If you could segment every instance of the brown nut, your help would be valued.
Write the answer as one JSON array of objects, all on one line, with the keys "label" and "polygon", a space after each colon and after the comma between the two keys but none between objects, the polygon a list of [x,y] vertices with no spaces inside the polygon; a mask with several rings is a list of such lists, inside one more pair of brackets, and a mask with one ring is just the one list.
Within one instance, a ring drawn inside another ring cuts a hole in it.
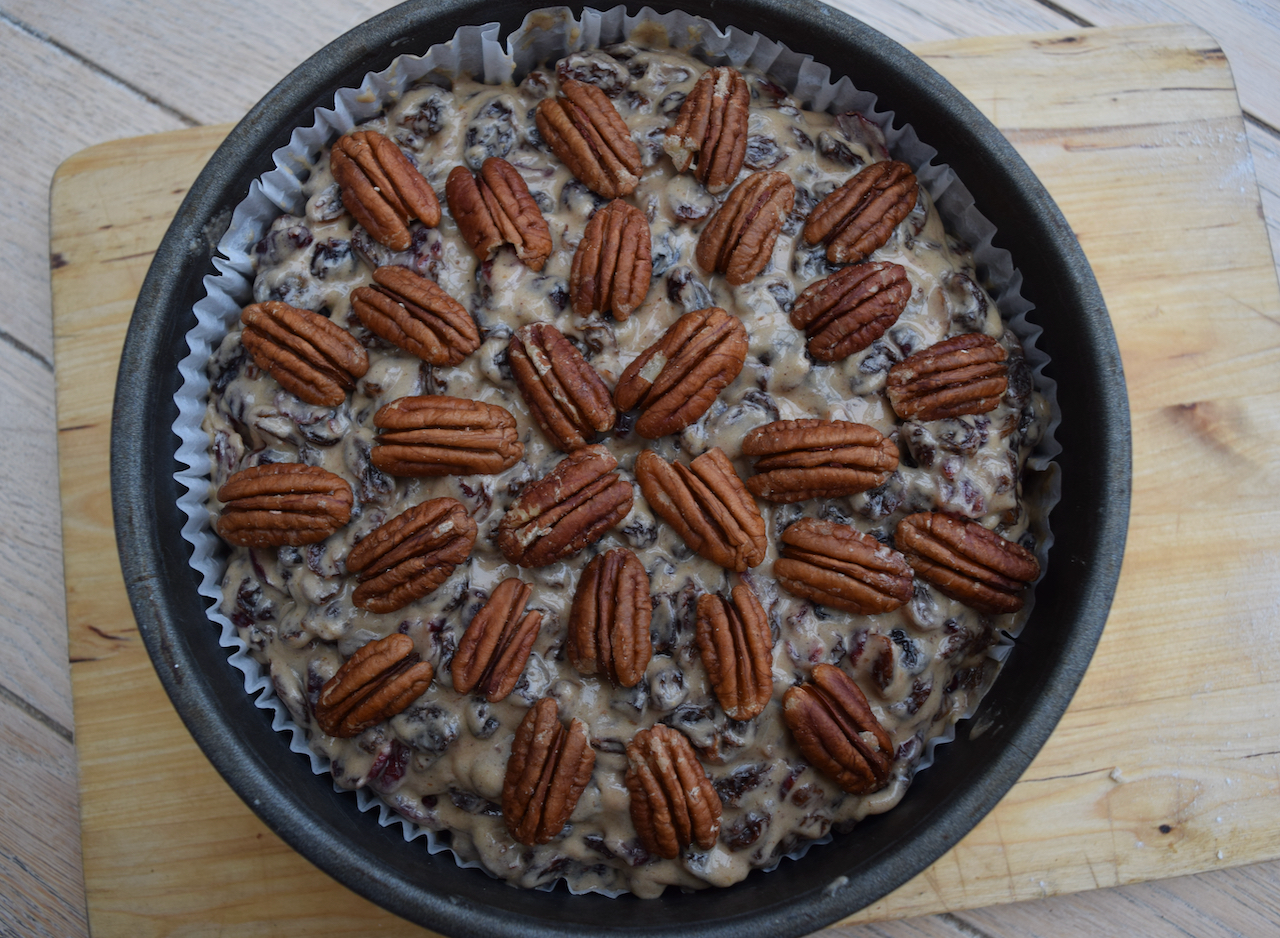
[{"label": "brown nut", "polygon": [[345,401],[346,394],[368,370],[368,358],[364,349],[350,333],[323,315],[276,301],[247,305],[240,315],[244,327],[240,340],[258,366],[269,373],[283,387],[305,402],[318,406],[337,407]]},{"label": "brown nut", "polygon": [[749,282],[765,268],[772,256],[773,249],[786,217],[794,206],[795,188],[788,174],[776,171],[760,171],[750,175],[734,188],[700,234],[695,253],[696,260],[703,271],[723,273],[730,284],[741,285]]},{"label": "brown nut", "polygon": [[818,361],[838,361],[869,346],[883,335],[897,320],[911,297],[912,287],[901,264],[882,262],[869,262],[845,267],[826,278],[807,287],[796,300],[790,318],[793,327],[806,331],[808,353]]},{"label": "brown nut", "polygon": [[648,576],[638,557],[628,549],[618,548],[596,556],[582,572],[571,609],[566,650],[570,661],[581,674],[603,674],[614,686],[633,687],[643,678],[652,654],[650,627],[652,610]]},{"label": "brown nut", "polygon": [[637,434],[646,439],[654,439],[683,429],[699,419],[710,407],[720,392],[738,376],[744,364],[748,347],[746,330],[741,321],[717,306],[685,314],[666,330],[660,339],[641,353],[622,373],[614,392],[614,401],[619,411],[642,410],[634,426]]},{"label": "brown nut", "polygon": [[653,510],[677,531],[692,550],[715,563],[739,573],[763,561],[767,548],[766,527],[758,508],[725,454],[717,446],[696,458],[686,467],[679,463],[668,463],[651,450],[642,451],[636,459],[635,474],[643,494]]},{"label": "brown nut", "polygon": [[898,446],[873,427],[848,421],[807,419],[777,421],[755,428],[744,437],[741,449],[744,455],[758,457],[753,475],[746,480],[746,486],[756,496],[775,503],[789,503],[814,498],[827,498],[851,495],[882,485],[898,466]]},{"label": "brown nut", "polygon": [[460,232],[480,260],[485,260],[506,243],[512,245],[520,261],[531,270],[540,271],[551,253],[552,244],[548,225],[518,170],[506,160],[491,156],[483,162],[479,175],[474,177],[464,166],[454,167],[446,181],[446,200]]},{"label": "brown nut", "polygon": [[993,338],[983,334],[969,333],[948,338],[903,360],[890,368],[886,381],[886,391],[895,413],[901,418],[930,421],[970,414],[986,413],[996,408],[1008,386],[1007,351]]},{"label": "brown nut", "polygon": [[694,845],[703,850],[710,850],[718,839],[722,807],[720,799],[687,738],[677,730],[662,723],[637,733],[627,747],[628,767],[624,781],[630,793],[630,813],[642,846],[650,853],[668,859],[676,859],[684,849]]},{"label": "brown nut", "polygon": [[641,156],[628,127],[606,95],[596,86],[570,79],[562,83],[560,97],[542,99],[537,108],[535,120],[540,133],[551,149],[576,177],[593,191],[611,200],[630,194],[635,188],[643,171]]},{"label": "brown nut", "polygon": [[914,514],[901,519],[895,533],[895,542],[917,575],[931,583],[946,595],[980,612],[995,614],[1017,612],[1023,605],[1022,590],[1040,574],[1039,562],[1030,551],[975,522],[935,512]]},{"label": "brown nut", "polygon": [[750,720],[761,713],[772,697],[772,636],[766,614],[754,592],[743,582],[734,587],[729,600],[717,594],[703,594],[697,600],[696,641],[703,663],[722,709],[732,719],[741,721]]},{"label": "brown nut", "polygon": [[682,104],[675,124],[667,130],[663,145],[678,172],[685,172],[693,164],[695,177],[712,193],[719,193],[728,187],[738,175],[745,160],[750,93],[742,74],[728,66],[717,66],[704,72]]},{"label": "brown nut", "polygon": [[428,689],[433,676],[433,666],[428,662],[420,661],[411,638],[401,633],[394,633],[384,638],[369,642],[356,651],[322,687],[314,711],[316,722],[324,733],[341,738],[350,738],[402,712]]},{"label": "brown nut", "polygon": [[351,294],[351,305],[361,322],[379,337],[433,365],[456,365],[481,345],[481,335],[470,313],[434,282],[403,267],[382,265],[373,272],[374,285],[358,287]]},{"label": "brown nut", "polygon": [[475,690],[492,703],[502,700],[510,694],[520,678],[540,629],[542,613],[537,611],[524,612],[532,588],[512,576],[499,584],[483,607],[477,612],[464,633],[451,663],[451,672],[455,691],[466,695]]},{"label": "brown nut", "polygon": [[892,739],[874,715],[862,691],[852,679],[836,666],[821,663],[814,668],[810,682],[792,687],[785,694],[783,704],[784,719],[806,760],[819,771],[831,777],[844,791],[854,794],[869,794],[887,785],[894,754]]},{"label": "brown nut", "polygon": [[912,569],[902,555],[850,526],[823,520],[803,518],[786,527],[782,535],[781,557],[774,562],[774,574],[781,586],[794,594],[824,605],[863,615],[875,615],[899,608],[912,597]]},{"label": "brown nut", "polygon": [[350,520],[353,503],[352,489],[344,479],[320,467],[279,463],[256,466],[235,473],[221,486],[216,494],[223,507],[215,526],[217,533],[228,543],[248,547],[297,546],[323,541]]},{"label": "brown nut", "polygon": [[352,594],[352,604],[377,614],[398,610],[436,590],[471,553],[478,527],[462,504],[453,498],[443,497],[423,502],[390,519],[368,534],[353,547],[346,560],[346,570],[358,574],[359,585]]},{"label": "brown nut", "polygon": [[833,263],[856,263],[865,259],[888,241],[896,227],[914,208],[918,195],[918,181],[907,164],[891,159],[870,164],[824,198],[811,212],[803,231],[805,240],[811,244],[827,243],[827,257]]},{"label": "brown nut", "polygon": [[596,755],[589,743],[586,724],[575,717],[567,727],[560,722],[557,700],[544,696],[531,707],[517,729],[507,765],[502,792],[502,813],[508,831],[516,841],[530,846],[551,842],[563,829],[591,778]]},{"label": "brown nut", "polygon": [[596,445],[577,450],[559,463],[543,478],[529,485],[512,504],[497,526],[497,545],[509,562],[528,568],[543,566],[569,557],[595,541],[624,518],[631,510],[633,498],[632,485],[616,473],[617,461],[604,446]]},{"label": "brown nut", "polygon": [[643,301],[649,290],[652,272],[651,238],[648,220],[640,210],[618,198],[595,212],[588,222],[572,261],[570,284],[573,312],[584,318],[596,309],[602,313],[611,312],[616,320],[625,321]]},{"label": "brown nut", "polygon": [[413,218],[428,227],[438,226],[441,216],[439,202],[433,190],[411,161],[394,142],[376,131],[357,131],[337,139],[331,150],[330,166],[333,177],[341,188],[344,206],[376,241],[396,251],[407,250],[412,244],[407,224]]},{"label": "brown nut", "polygon": [[508,360],[516,385],[532,416],[544,433],[561,451],[570,452],[584,447],[595,434],[607,432],[614,427],[617,415],[608,388],[596,370],[586,361],[581,352],[551,324],[535,323],[520,328],[512,335],[508,348]]},{"label": "brown nut", "polygon": [[524,449],[518,438],[516,420],[505,408],[478,401],[444,396],[428,395],[400,398],[380,408],[374,416],[374,423],[381,431],[371,452],[371,461],[376,468],[391,475],[422,477],[497,473],[509,468],[522,458]]}]

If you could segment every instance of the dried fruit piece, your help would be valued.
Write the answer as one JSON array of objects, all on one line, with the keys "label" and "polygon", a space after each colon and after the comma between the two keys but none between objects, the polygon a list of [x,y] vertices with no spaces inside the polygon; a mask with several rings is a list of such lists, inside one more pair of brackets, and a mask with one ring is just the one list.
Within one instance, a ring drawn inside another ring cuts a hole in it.
[{"label": "dried fruit piece", "polygon": [[711,193],[719,193],[729,186],[737,176],[744,162],[747,146],[747,128],[750,94],[743,76],[734,68],[719,65],[704,72],[682,105],[675,124],[667,130],[663,145],[679,172],[685,172],[693,163],[695,176]]},{"label": "dried fruit piece", "polygon": [[804,227],[804,239],[811,244],[827,243],[827,257],[833,263],[856,263],[862,261],[887,242],[896,226],[914,209],[918,194],[918,181],[907,164],[891,159],[870,164],[824,198],[812,211]]},{"label": "dried fruit piece", "polygon": [[587,317],[594,309],[604,313],[611,312],[616,320],[624,322],[643,301],[649,289],[652,272],[651,236],[648,221],[640,210],[616,198],[594,213],[588,222],[572,261],[570,284],[573,310],[578,316]]},{"label": "dried fruit piece", "polygon": [[478,611],[464,633],[452,661],[451,672],[455,691],[466,695],[476,690],[491,703],[504,699],[511,693],[519,679],[540,629],[542,613],[537,611],[524,612],[532,588],[512,576],[499,584],[483,607]]},{"label": "dried fruit piece", "polygon": [[506,470],[522,458],[524,449],[518,438],[516,420],[505,408],[479,401],[434,395],[400,398],[380,408],[374,416],[374,423],[381,431],[371,452],[371,463],[380,470],[394,476],[428,476],[490,474]]},{"label": "dried fruit piece", "polygon": [[648,576],[638,557],[630,550],[618,548],[596,556],[583,571],[576,591],[569,618],[569,630],[566,650],[570,661],[581,674],[604,674],[615,686],[633,687],[642,679],[652,654],[650,627],[652,610]]},{"label": "dried fruit piece", "polygon": [[434,674],[430,662],[420,661],[411,638],[401,633],[394,633],[384,638],[369,642],[356,651],[322,687],[315,706],[315,720],[324,733],[341,738],[351,738],[403,711],[427,690]]},{"label": "dried fruit piece", "polygon": [[869,262],[842,268],[830,276],[807,287],[796,300],[790,318],[793,327],[806,331],[809,355],[820,361],[838,361],[869,346],[883,335],[897,320],[911,297],[912,286],[902,265],[884,262]]},{"label": "dried fruit piece", "polygon": [[357,287],[351,294],[352,308],[363,324],[381,338],[433,365],[456,365],[481,345],[481,335],[470,313],[433,281],[400,266],[380,266],[373,273],[374,285]]},{"label": "dried fruit piece", "polygon": [[855,494],[882,485],[899,465],[897,445],[873,427],[848,421],[807,419],[777,421],[755,428],[743,438],[742,449],[743,455],[759,457],[754,467],[755,474],[746,480],[746,486],[756,496],[776,503],[788,503],[814,498],[828,498]]},{"label": "dried fruit piece", "polygon": [[474,177],[464,166],[454,167],[446,181],[446,200],[460,232],[479,259],[485,260],[506,243],[512,245],[520,261],[531,270],[540,272],[552,250],[552,243],[547,223],[518,169],[501,157],[489,157],[483,162],[479,175]]},{"label": "dried fruit piece", "polygon": [[894,750],[892,739],[874,715],[862,691],[852,679],[837,667],[820,663],[814,668],[810,682],[792,687],[785,694],[783,704],[784,719],[805,758],[817,769],[832,778],[844,790],[852,794],[867,794],[882,788],[888,781]]},{"label": "dried fruit piece", "polygon": [[1007,352],[995,339],[984,334],[968,333],[946,339],[907,358],[890,368],[886,381],[886,390],[895,413],[903,419],[930,421],[970,414],[986,413],[997,407],[1008,386]]},{"label": "dried fruit piece", "polygon": [[794,594],[828,606],[864,615],[880,614],[900,607],[912,597],[912,570],[903,556],[870,536],[849,526],[823,520],[803,518],[786,527],[782,535],[781,557],[774,562],[774,575],[785,589]]},{"label": "dried fruit piece", "polygon": [[535,119],[539,132],[555,154],[581,182],[605,198],[614,199],[628,195],[635,189],[643,170],[641,156],[628,127],[606,95],[596,86],[570,79],[562,83],[560,97],[543,99],[538,105]]},{"label": "dried fruit piece", "polygon": [[330,167],[334,178],[341,188],[344,206],[376,241],[398,251],[408,250],[412,241],[407,225],[412,218],[429,227],[438,226],[441,217],[438,199],[428,183],[409,158],[389,139],[377,131],[355,131],[338,139],[331,149]]},{"label": "dried fruit piece", "polygon": [[703,663],[722,709],[732,719],[742,721],[749,720],[759,715],[772,697],[772,636],[766,614],[754,592],[743,582],[734,587],[729,600],[717,594],[703,594],[697,601],[696,640]]},{"label": "dried fruit piece", "polygon": [[595,369],[586,361],[581,352],[551,324],[535,323],[521,328],[513,334],[508,347],[508,359],[514,380],[532,416],[546,435],[563,451],[570,452],[582,448],[595,434],[610,431],[616,423],[616,412],[607,387]]},{"label": "dried fruit piece", "polygon": [[771,258],[773,249],[786,217],[793,208],[796,188],[787,174],[775,171],[760,171],[752,174],[735,187],[700,234],[695,253],[698,264],[704,271],[724,273],[728,284],[739,285],[747,283],[763,270]]},{"label": "dried fruit piece", "polygon": [[553,697],[545,697],[536,702],[523,719],[515,734],[503,784],[502,811],[505,824],[514,839],[526,845],[546,844],[555,838],[566,824],[594,770],[595,754],[589,743],[586,725],[575,717],[567,727],[560,722],[558,704]]},{"label": "dried fruit piece", "polygon": [[718,837],[722,807],[719,797],[687,738],[677,730],[663,724],[657,724],[649,729],[640,731],[627,746],[628,766],[625,782],[630,793],[630,813],[642,846],[650,853],[668,859],[675,859],[690,845],[707,851],[714,846]]},{"label": "dried fruit piece", "polygon": [[917,575],[930,582],[946,595],[980,612],[995,614],[1017,612],[1023,605],[1022,590],[1040,574],[1039,562],[1030,551],[975,522],[936,512],[909,515],[899,522],[895,535],[895,542]]},{"label": "dried fruit piece", "polygon": [[224,505],[214,528],[227,543],[248,547],[295,546],[321,542],[350,521],[353,499],[351,487],[344,479],[322,468],[298,464],[275,463],[248,468],[232,475],[219,489],[215,496]]},{"label": "dried fruit piece", "polygon": [[266,371],[286,389],[305,402],[319,406],[336,407],[345,402],[346,394],[368,370],[368,360],[366,351],[351,334],[325,316],[277,301],[247,305],[241,313],[243,328],[241,341],[259,367]]}]

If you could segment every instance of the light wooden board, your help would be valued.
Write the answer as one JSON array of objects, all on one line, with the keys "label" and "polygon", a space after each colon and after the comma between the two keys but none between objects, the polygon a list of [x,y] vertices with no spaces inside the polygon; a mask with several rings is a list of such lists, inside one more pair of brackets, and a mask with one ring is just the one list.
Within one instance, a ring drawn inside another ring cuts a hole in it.
[{"label": "light wooden board", "polygon": [[[1280,580],[1280,367],[1280,299],[1230,72],[1211,38],[1182,27],[944,42],[917,48],[1005,130],[1060,203],[1092,262],[1109,305],[1125,361],[1134,418],[1135,480],[1130,542],[1115,606],[1093,665],[1058,730],[1014,789],[958,846],[918,877],[856,917],[854,922],[951,910],[1159,878],[1280,857],[1280,654],[1274,602]],[[125,322],[147,261],[184,189],[225,129],[208,128],[98,146],[63,165],[53,190],[53,248],[66,262],[53,277],[64,525],[86,879],[92,928],[97,936],[213,933],[270,935],[288,921],[291,933],[422,933],[339,888],[271,835],[212,771],[174,714],[144,654],[119,579],[105,489],[111,386]]]}]

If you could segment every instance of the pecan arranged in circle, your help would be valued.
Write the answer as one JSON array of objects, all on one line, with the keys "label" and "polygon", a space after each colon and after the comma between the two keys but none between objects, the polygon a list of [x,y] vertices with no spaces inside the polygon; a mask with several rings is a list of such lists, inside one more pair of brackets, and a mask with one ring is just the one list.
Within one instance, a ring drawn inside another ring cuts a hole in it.
[{"label": "pecan arranged in circle", "polygon": [[532,416],[544,433],[563,451],[571,452],[587,445],[589,439],[614,428],[616,413],[609,390],[596,370],[586,361],[581,352],[551,324],[535,323],[520,328],[512,335],[508,348],[508,360],[514,380]]},{"label": "pecan arranged in circle", "polygon": [[774,574],[781,586],[794,594],[824,605],[863,615],[875,615],[899,608],[912,597],[912,569],[902,555],[853,527],[824,520],[803,518],[786,527],[782,535],[781,557],[774,562]]},{"label": "pecan arranged in circle", "polygon": [[759,715],[772,697],[772,636],[766,614],[754,592],[745,584],[741,583],[734,587],[729,600],[717,594],[703,594],[697,601],[696,642],[716,696],[723,710],[733,720],[746,721]]},{"label": "pecan arranged in circle", "polygon": [[776,421],[756,428],[743,437],[743,455],[758,457],[753,475],[746,480],[746,486],[756,496],[775,503],[789,503],[809,499],[852,495],[882,485],[898,466],[898,446],[873,427],[848,421],[807,418]]},{"label": "pecan arranged in circle", "polygon": [[589,220],[572,262],[570,284],[573,312],[584,318],[596,309],[602,313],[611,312],[616,320],[624,322],[644,300],[650,286],[652,271],[651,237],[648,221],[640,210],[618,198],[596,211]]},{"label": "pecan arranged in circle", "polygon": [[472,620],[459,643],[451,665],[451,673],[455,690],[464,695],[476,690],[491,703],[502,700],[510,694],[520,677],[540,629],[542,613],[537,611],[524,612],[532,589],[515,576],[502,581]]},{"label": "pecan arranged in circle", "polygon": [[572,814],[583,791],[590,781],[595,763],[595,753],[589,742],[586,725],[575,717],[567,727],[560,722],[558,705],[554,697],[543,697],[527,713],[517,729],[507,765],[502,792],[502,813],[507,830],[516,841],[530,846],[548,843],[558,835]]},{"label": "pecan arranged in circle", "polygon": [[431,662],[420,661],[411,638],[401,633],[394,633],[384,638],[369,642],[356,651],[322,687],[315,706],[315,719],[322,731],[338,738],[350,738],[402,712],[428,689],[434,674]]},{"label": "pecan arranged in circle", "polygon": [[996,614],[1017,612],[1023,605],[1022,590],[1040,574],[1039,562],[1030,551],[975,522],[936,512],[925,512],[907,516],[900,521],[895,532],[895,542],[917,574],[935,586],[944,594],[980,612]]},{"label": "pecan arranged in circle", "polygon": [[350,520],[353,503],[352,489],[344,479],[320,467],[297,464],[275,463],[248,468],[232,475],[219,489],[215,497],[224,504],[214,528],[221,538],[231,544],[250,547],[297,546],[323,541]]},{"label": "pecan arranged in circle", "polygon": [[696,458],[686,467],[679,463],[668,463],[652,450],[645,450],[636,458],[635,473],[642,492],[654,511],[676,530],[692,550],[711,561],[739,573],[761,563],[767,550],[766,527],[757,505],[737,475],[728,457],[717,446]]},{"label": "pecan arranged in circle", "polygon": [[442,497],[423,502],[390,519],[371,532],[352,548],[346,560],[346,570],[358,574],[359,584],[351,597],[354,605],[378,614],[394,611],[429,594],[439,587],[470,554],[476,537],[477,525],[457,499]]},{"label": "pecan arranged in circle", "polygon": [[718,839],[722,807],[720,799],[687,738],[680,732],[662,723],[636,734],[627,747],[628,767],[624,781],[630,793],[630,813],[642,846],[650,853],[668,859],[676,859],[685,848],[692,846],[709,851]]},{"label": "pecan arranged in circle", "polygon": [[894,751],[892,739],[873,713],[862,691],[852,679],[836,666],[823,663],[814,668],[810,682],[792,687],[785,694],[783,704],[784,719],[806,760],[818,770],[831,777],[844,791],[854,794],[867,794],[880,789],[888,782]]},{"label": "pecan arranged in circle", "polygon": [[786,217],[794,206],[795,188],[788,174],[776,171],[761,171],[752,174],[735,187],[700,234],[695,253],[696,260],[703,271],[723,273],[728,283],[738,285],[748,283],[765,268],[772,256],[773,249]]},{"label": "pecan arranged in circle", "polygon": [[382,431],[376,440],[370,458],[375,468],[394,476],[429,476],[491,474],[508,469],[522,458],[524,450],[514,417],[502,407],[474,400],[433,395],[400,398],[380,408],[374,416],[374,425]]},{"label": "pecan arranged in circle", "polygon": [[543,478],[529,485],[512,504],[496,527],[497,545],[509,562],[528,568],[544,566],[571,556],[597,540],[630,513],[633,501],[632,485],[618,476],[616,459],[604,446],[594,445],[577,450],[559,463]]},{"label": "pecan arranged in circle", "polygon": [[543,99],[538,105],[535,119],[538,130],[553,152],[579,180],[596,193],[610,199],[626,196],[635,189],[643,170],[640,153],[625,122],[607,96],[596,86],[570,79],[562,82],[560,97]]},{"label": "pecan arranged in circle", "polygon": [[898,161],[886,160],[870,164],[824,198],[812,211],[803,230],[805,240],[811,244],[827,243],[827,260],[839,264],[860,262],[886,243],[896,227],[914,208],[918,195],[917,180],[909,165]]},{"label": "pecan arranged in circle", "polygon": [[719,307],[711,307],[685,314],[668,328],[657,342],[645,349],[623,372],[614,391],[614,401],[619,411],[642,410],[634,428],[641,438],[654,439],[684,429],[702,416],[710,407],[720,392],[738,376],[744,364],[748,347],[747,331],[740,320]]},{"label": "pecan arranged in circle", "polygon": [[566,650],[571,663],[582,674],[603,674],[614,686],[633,687],[643,678],[652,654],[650,627],[652,610],[648,576],[638,557],[629,549],[617,548],[595,557],[584,570],[579,581],[571,609]]},{"label": "pecan arranged in circle", "polygon": [[678,172],[685,172],[693,163],[695,176],[711,193],[720,193],[732,183],[743,165],[747,147],[747,128],[750,94],[744,78],[737,70],[726,66],[717,66],[703,73],[681,106],[675,125],[667,130],[663,145]]},{"label": "pecan arranged in circle", "polygon": [[912,286],[902,265],[885,262],[869,262],[845,267],[826,278],[807,287],[797,298],[790,316],[792,326],[806,332],[809,355],[820,361],[838,361],[866,348],[878,339],[897,321],[912,294]]},{"label": "pecan arranged in circle", "polygon": [[489,157],[483,162],[479,175],[475,176],[463,166],[454,167],[447,178],[445,190],[447,203],[461,234],[481,261],[485,260],[505,244],[512,245],[520,261],[531,270],[540,272],[552,250],[552,243],[547,223],[518,169],[501,157]]},{"label": "pecan arranged in circle", "polygon": [[324,315],[276,301],[248,305],[240,314],[244,328],[240,340],[257,365],[272,376],[283,387],[305,402],[318,406],[337,407],[345,401],[346,394],[368,370],[368,360],[366,351],[351,334]]},{"label": "pecan arranged in circle", "polygon": [[357,287],[351,294],[351,306],[361,322],[379,337],[433,365],[456,365],[481,345],[481,335],[470,313],[433,281],[400,266],[380,266],[373,273],[374,285]]},{"label": "pecan arranged in circle", "polygon": [[895,413],[901,418],[930,421],[970,414],[986,413],[996,408],[1008,386],[1007,352],[993,337],[977,333],[968,333],[951,337],[919,352],[896,364],[889,371],[886,382],[886,391]]},{"label": "pecan arranged in circle", "polygon": [[412,162],[394,142],[378,132],[365,130],[353,132],[338,139],[331,148],[330,167],[334,180],[340,185],[344,206],[376,241],[396,251],[406,251],[412,244],[407,222],[415,218],[428,227],[438,226],[441,216],[439,202],[433,190]]}]

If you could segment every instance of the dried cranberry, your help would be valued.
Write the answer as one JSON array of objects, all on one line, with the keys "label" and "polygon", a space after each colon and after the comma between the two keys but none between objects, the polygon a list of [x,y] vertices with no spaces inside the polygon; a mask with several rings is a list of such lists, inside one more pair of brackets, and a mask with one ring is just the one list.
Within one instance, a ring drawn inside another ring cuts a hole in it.
[{"label": "dried cranberry", "polygon": [[742,850],[754,844],[761,836],[767,828],[770,820],[770,816],[752,811],[738,818],[725,827],[722,832],[721,838],[731,850]]}]

